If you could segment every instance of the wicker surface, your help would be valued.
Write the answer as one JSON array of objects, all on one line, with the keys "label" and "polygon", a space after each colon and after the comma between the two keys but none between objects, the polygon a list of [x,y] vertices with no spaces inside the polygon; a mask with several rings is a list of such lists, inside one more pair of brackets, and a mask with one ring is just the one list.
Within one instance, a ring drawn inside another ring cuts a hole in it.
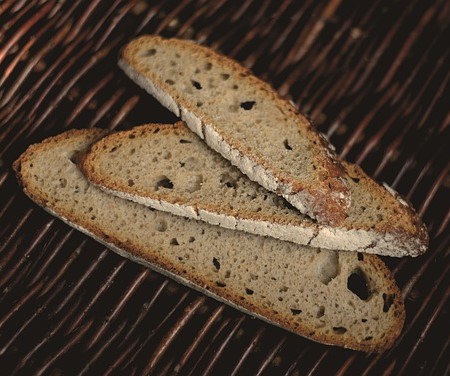
[{"label": "wicker surface", "polygon": [[[449,286],[450,210],[450,82],[450,1],[409,0],[360,2],[346,0],[264,1],[132,1],[4,0],[0,2],[0,294],[0,374],[164,374],[203,375],[234,374],[295,375],[450,374]],[[10,165],[29,144],[71,128],[97,127],[124,129],[149,121],[174,121],[174,117],[126,78],[116,66],[119,47],[142,32],[194,39],[244,63],[294,102],[331,139],[340,154],[357,163],[378,180],[385,181],[411,200],[429,227],[431,239],[430,253],[417,259],[386,259],[406,297],[407,321],[396,347],[382,355],[369,355],[321,345],[274,328],[123,259],[45,213],[22,194],[13,175]]]}]

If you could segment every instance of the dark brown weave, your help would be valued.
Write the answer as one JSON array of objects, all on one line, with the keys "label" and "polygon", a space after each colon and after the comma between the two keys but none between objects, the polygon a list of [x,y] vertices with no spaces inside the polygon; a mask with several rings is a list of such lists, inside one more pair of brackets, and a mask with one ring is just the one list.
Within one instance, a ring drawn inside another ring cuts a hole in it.
[{"label": "dark brown weave", "polygon": [[[62,374],[116,374],[251,375],[380,375],[442,375],[450,373],[449,263],[450,223],[450,2],[422,0],[352,1],[348,0],[256,1],[198,1],[4,0],[0,2],[0,374]],[[12,173],[11,164],[28,145],[70,128],[100,127],[123,130],[148,121],[172,122],[175,117],[127,79],[116,65],[119,47],[143,32],[194,39],[242,62],[297,104],[331,140],[340,154],[362,166],[370,175],[389,184],[412,201],[428,225],[432,241],[428,254],[418,258],[386,259],[404,293],[407,312],[406,326],[396,346],[385,354],[377,356],[317,344],[265,324],[124,259],[48,215],[25,197]]]}]

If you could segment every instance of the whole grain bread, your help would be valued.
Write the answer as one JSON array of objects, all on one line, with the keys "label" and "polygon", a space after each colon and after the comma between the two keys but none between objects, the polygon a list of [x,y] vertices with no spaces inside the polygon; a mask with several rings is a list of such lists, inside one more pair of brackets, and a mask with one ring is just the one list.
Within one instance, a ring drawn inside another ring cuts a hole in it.
[{"label": "whole grain bread", "polygon": [[14,168],[26,194],[37,203],[72,226],[102,242],[121,255],[159,271],[183,283],[246,312],[298,334],[320,342],[370,352],[380,352],[390,347],[400,332],[404,321],[404,308],[401,295],[390,272],[379,258],[373,255],[328,251],[296,245],[292,243],[226,229],[162,212],[105,193],[88,182],[77,166],[78,155],[86,150],[90,144],[105,135],[105,130],[87,129],[69,131],[30,147],[14,164]]},{"label": "whole grain bread", "polygon": [[230,163],[208,147],[181,122],[174,124],[150,124],[109,135],[94,144],[81,163],[82,169],[89,180],[108,192],[154,208],[228,228],[241,230],[260,235],[264,235],[301,244],[336,250],[358,251],[398,257],[403,256],[416,256],[426,251],[428,241],[427,232],[423,224],[408,204],[398,196],[372,180],[359,167],[345,163],[347,183],[350,188],[352,200],[348,216],[340,226],[331,226],[317,223],[300,213],[283,199],[251,181]]},{"label": "whole grain bread", "polygon": [[251,179],[265,188],[282,196],[303,213],[323,223],[338,224],[344,220],[350,203],[349,190],[344,177],[344,170],[323,136],[319,134],[305,117],[299,114],[289,102],[283,99],[266,83],[257,78],[236,62],[209,49],[186,40],[166,39],[156,36],[143,36],[134,40],[123,49],[119,63],[127,75],[178,116],[212,148],[221,154]]}]

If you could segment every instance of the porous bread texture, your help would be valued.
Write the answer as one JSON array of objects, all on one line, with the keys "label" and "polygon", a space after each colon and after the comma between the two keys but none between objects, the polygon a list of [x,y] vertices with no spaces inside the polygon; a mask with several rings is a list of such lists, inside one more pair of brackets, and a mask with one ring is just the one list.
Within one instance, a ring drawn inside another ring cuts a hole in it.
[{"label": "porous bread texture", "polygon": [[123,49],[119,64],[132,79],[178,116],[213,149],[229,160],[252,180],[257,182],[265,188],[282,196],[303,213],[323,223],[340,224],[345,218],[350,199],[343,169],[324,137],[318,134],[308,120],[297,112],[289,102],[283,99],[266,83],[258,79],[238,63],[211,50],[189,41],[174,39],[163,39],[157,36],[144,36],[134,40]]},{"label": "porous bread texture", "polygon": [[103,135],[103,131],[88,129],[70,131],[30,147],[13,165],[25,193],[37,203],[76,228],[94,237],[122,255],[159,271],[183,283],[246,312],[298,334],[320,342],[370,352],[381,352],[390,347],[400,332],[404,321],[404,308],[401,295],[388,269],[376,256],[342,252],[325,251],[227,229],[153,210],[146,207],[105,193],[88,182],[75,163],[78,154]]},{"label": "porous bread texture", "polygon": [[301,214],[280,197],[266,190],[250,180],[226,160],[209,148],[181,122],[174,124],[150,124],[109,135],[93,145],[81,163],[82,169],[90,181],[112,194],[161,210],[229,228],[322,248],[364,252],[398,257],[403,256],[417,256],[427,249],[427,233],[423,224],[405,201],[401,201],[371,179],[358,167],[346,164],[348,184],[351,190],[352,203],[349,209],[349,215],[341,226],[333,227],[315,222]]}]

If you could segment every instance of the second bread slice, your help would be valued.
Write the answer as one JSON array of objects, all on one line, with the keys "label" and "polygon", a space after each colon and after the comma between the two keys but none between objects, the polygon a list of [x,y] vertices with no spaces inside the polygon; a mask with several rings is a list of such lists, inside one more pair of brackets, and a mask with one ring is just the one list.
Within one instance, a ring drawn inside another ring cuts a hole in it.
[{"label": "second bread slice", "polygon": [[334,249],[365,252],[391,256],[416,256],[426,251],[428,238],[425,228],[418,217],[406,202],[372,180],[357,166],[346,164],[348,185],[351,189],[353,199],[348,216],[341,226],[335,227],[316,223],[293,208],[283,199],[251,181],[229,162],[210,149],[181,122],[174,125],[149,124],[107,136],[94,145],[84,158],[82,167],[89,180],[113,194],[165,211],[228,228],[241,230],[260,235],[264,235],[305,245]]}]

